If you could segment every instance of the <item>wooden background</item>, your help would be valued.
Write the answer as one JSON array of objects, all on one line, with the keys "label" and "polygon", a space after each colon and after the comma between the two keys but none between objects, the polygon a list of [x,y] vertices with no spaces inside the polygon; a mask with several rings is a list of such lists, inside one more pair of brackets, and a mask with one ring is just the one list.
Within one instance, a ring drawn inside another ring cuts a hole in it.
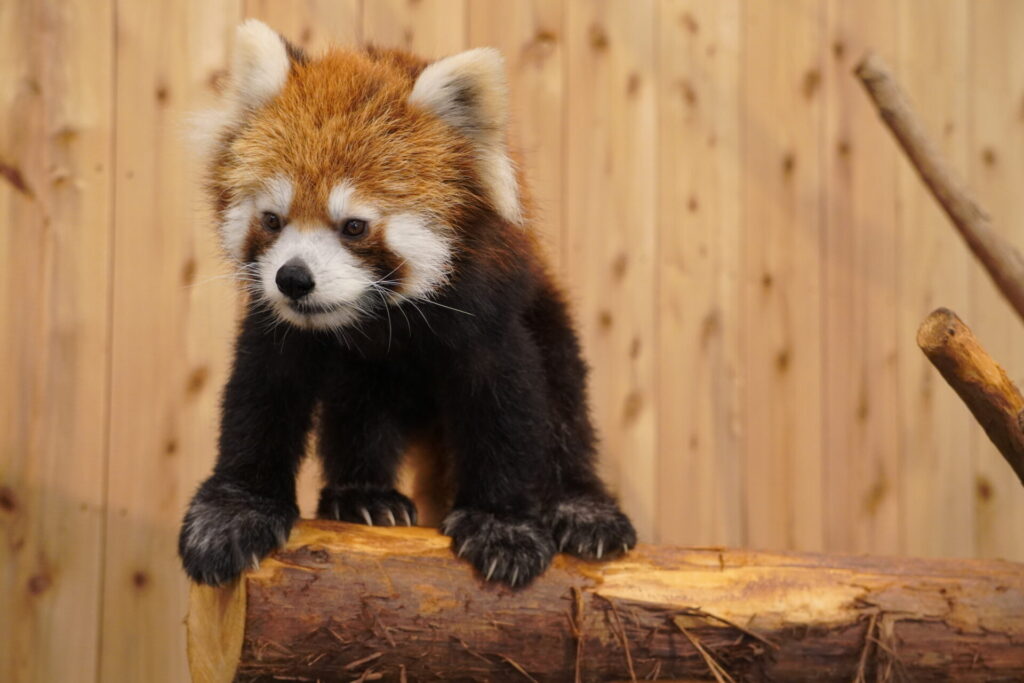
[{"label": "wooden background", "polygon": [[[893,554],[1024,557],[1024,494],[994,448],[913,344],[917,323],[936,305],[955,308],[1017,380],[1024,378],[1024,332],[897,152],[849,71],[869,45],[891,62],[950,159],[969,179],[1010,239],[1024,243],[1024,3],[1013,0],[795,1],[719,0],[362,0],[257,1],[9,0],[0,3],[0,459],[0,679],[7,681],[186,681],[183,627],[186,585],[174,551],[183,504],[213,463],[218,399],[234,325],[234,293],[216,257],[213,233],[180,132],[183,113],[209,104],[223,76],[234,26],[244,16],[259,16],[305,47],[370,39],[440,56],[478,45],[499,45],[508,57],[517,131],[545,215],[541,227],[573,299],[593,373],[594,412],[604,435],[603,468],[646,541]],[[315,484],[307,473],[302,487],[306,510]]]}]

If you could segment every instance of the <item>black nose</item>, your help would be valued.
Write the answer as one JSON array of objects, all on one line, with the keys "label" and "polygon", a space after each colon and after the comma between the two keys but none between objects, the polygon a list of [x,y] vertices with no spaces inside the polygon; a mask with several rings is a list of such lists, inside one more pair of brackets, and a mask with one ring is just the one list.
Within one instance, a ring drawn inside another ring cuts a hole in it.
[{"label": "black nose", "polygon": [[280,291],[290,298],[296,300],[307,294],[314,289],[315,284],[312,274],[304,262],[298,258],[294,258],[279,268],[275,280]]}]

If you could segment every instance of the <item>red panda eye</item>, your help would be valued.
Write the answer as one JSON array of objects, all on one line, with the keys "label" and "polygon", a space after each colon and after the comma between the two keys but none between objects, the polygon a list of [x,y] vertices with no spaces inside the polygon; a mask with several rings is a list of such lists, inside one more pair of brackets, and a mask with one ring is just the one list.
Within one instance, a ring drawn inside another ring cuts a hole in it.
[{"label": "red panda eye", "polygon": [[366,221],[359,219],[348,219],[342,224],[341,231],[344,235],[351,237],[356,237],[361,235],[366,231],[367,225]]},{"label": "red panda eye", "polygon": [[261,216],[261,224],[267,231],[276,232],[280,230],[282,226],[282,221],[280,216],[272,212],[263,212]]}]

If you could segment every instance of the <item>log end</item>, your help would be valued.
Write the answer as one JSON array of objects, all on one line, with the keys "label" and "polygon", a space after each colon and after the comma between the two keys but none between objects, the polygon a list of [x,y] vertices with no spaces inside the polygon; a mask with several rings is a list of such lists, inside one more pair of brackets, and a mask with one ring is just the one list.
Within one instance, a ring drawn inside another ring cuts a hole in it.
[{"label": "log end", "polygon": [[952,339],[968,330],[965,325],[954,312],[943,307],[935,310],[925,318],[919,327],[917,334],[917,343],[924,353],[930,357],[949,344]]},{"label": "log end", "polygon": [[854,68],[853,72],[860,80],[868,80],[886,68],[878,55],[872,51],[868,51],[864,55],[857,63]]},{"label": "log end", "polygon": [[190,606],[187,619],[187,648],[191,678],[197,683],[229,683],[234,680],[242,650],[246,605],[245,580],[236,580],[229,585],[218,587],[195,584],[191,585]]}]

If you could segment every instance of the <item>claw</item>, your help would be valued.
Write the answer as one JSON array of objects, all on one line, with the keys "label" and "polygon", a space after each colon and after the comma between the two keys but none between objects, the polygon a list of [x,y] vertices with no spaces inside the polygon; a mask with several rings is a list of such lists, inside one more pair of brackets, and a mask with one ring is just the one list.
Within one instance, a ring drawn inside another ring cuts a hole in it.
[{"label": "claw", "polygon": [[515,567],[511,578],[509,584],[513,587],[515,586],[518,576],[519,572],[519,568]]},{"label": "claw", "polygon": [[336,500],[333,504],[334,519],[336,520],[340,520],[340,510],[339,505],[337,501]]},{"label": "claw", "polygon": [[584,545],[585,544],[581,543],[578,546],[578,553],[579,555],[583,555],[584,549]]},{"label": "claw", "polygon": [[365,522],[369,526],[373,526],[373,522],[371,517],[368,511],[365,507],[361,507],[360,512]]},{"label": "claw", "polygon": [[472,542],[472,539],[467,539],[460,548],[457,553],[457,557],[461,558],[469,548]]},{"label": "claw", "polygon": [[259,560],[256,554],[254,552],[251,557],[250,568],[253,571],[257,571],[259,568]]},{"label": "claw", "polygon": [[623,544],[623,552],[624,554],[629,552],[629,549],[628,544],[624,543]]},{"label": "claw", "polygon": [[395,518],[391,510],[387,508],[385,511],[391,527],[397,526]]},{"label": "claw", "polygon": [[494,573],[497,563],[498,559],[494,558],[491,562],[488,570],[486,574],[485,580],[489,581]]},{"label": "claw", "polygon": [[559,551],[563,550],[567,544],[571,534],[571,530],[567,530],[562,536],[559,545]]},{"label": "claw", "polygon": [[603,552],[603,539],[599,539],[597,544],[596,555],[596,559],[600,560],[602,556]]},{"label": "claw", "polygon": [[406,526],[413,526],[409,515],[408,510],[403,507],[401,511]]}]

